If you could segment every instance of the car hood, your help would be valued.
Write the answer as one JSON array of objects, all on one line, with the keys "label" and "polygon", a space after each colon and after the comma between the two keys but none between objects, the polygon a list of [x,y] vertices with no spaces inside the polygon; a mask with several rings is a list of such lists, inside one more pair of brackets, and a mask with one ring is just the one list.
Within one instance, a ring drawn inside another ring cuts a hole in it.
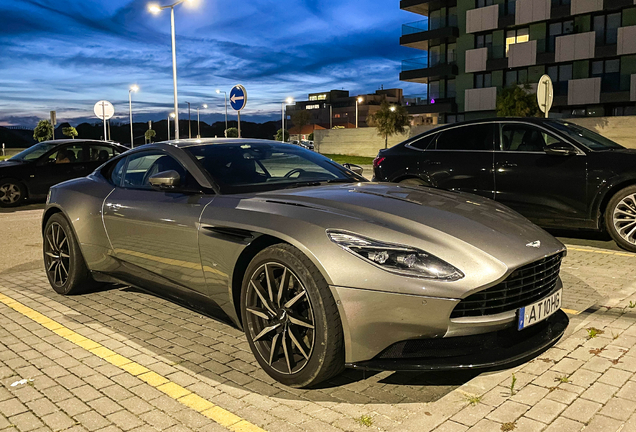
[{"label": "car hood", "polygon": [[[450,237],[479,249],[504,262],[509,266],[521,265],[564,249],[558,240],[511,209],[495,202],[475,195],[422,187],[406,187],[399,185],[383,183],[358,183],[356,184],[318,186],[262,193],[257,195],[259,199],[264,199],[271,204],[299,206],[337,213],[369,222],[374,225],[413,236],[427,243],[440,245],[449,242]],[[528,246],[536,242],[541,242],[541,247]],[[386,242],[392,239],[383,238]]]},{"label": "car hood", "polygon": [[0,168],[12,167],[17,166],[23,165],[27,162],[25,162],[21,160],[6,160],[4,161],[0,161]]}]

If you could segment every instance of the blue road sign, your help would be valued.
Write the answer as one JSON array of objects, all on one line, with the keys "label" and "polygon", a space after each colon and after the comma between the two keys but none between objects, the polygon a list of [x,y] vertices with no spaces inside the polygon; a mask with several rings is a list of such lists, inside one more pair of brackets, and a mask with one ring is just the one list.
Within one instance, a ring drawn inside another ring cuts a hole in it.
[{"label": "blue road sign", "polygon": [[229,96],[230,102],[231,107],[236,111],[240,111],[245,108],[247,101],[247,92],[245,88],[241,85],[237,85],[232,88]]}]

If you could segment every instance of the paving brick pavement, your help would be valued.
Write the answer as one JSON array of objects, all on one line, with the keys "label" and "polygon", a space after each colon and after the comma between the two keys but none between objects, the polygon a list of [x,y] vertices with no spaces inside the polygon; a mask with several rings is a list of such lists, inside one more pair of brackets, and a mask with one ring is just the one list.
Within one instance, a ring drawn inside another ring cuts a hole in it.
[{"label": "paving brick pavement", "polygon": [[[628,308],[630,300],[636,302],[636,255],[603,253],[599,250],[571,250],[563,265],[564,307],[582,312],[572,317],[566,338],[534,360],[509,370],[478,375],[471,373],[422,374],[346,372],[317,390],[290,389],[271,380],[257,365],[241,332],[226,324],[131,288],[108,289],[79,296],[63,297],[53,293],[42,270],[0,275],[0,293],[152,372],[175,385],[169,393],[68,340],[7,305],[0,303],[0,431],[135,431],[228,430],[201,413],[177,401],[183,389],[269,432],[288,431],[499,431],[504,423],[514,423],[517,431],[636,431],[636,308]],[[361,416],[369,416],[372,426],[362,426]],[[592,339],[587,329],[592,328],[602,331]],[[516,379],[513,395],[510,388],[513,373]],[[10,385],[22,379],[34,380],[24,384]]]}]

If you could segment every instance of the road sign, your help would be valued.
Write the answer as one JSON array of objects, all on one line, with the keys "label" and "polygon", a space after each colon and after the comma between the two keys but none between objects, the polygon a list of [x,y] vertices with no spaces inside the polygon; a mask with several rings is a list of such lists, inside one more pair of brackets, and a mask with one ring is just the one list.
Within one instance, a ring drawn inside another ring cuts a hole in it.
[{"label": "road sign", "polygon": [[554,97],[553,90],[553,85],[551,79],[548,75],[543,75],[540,79],[537,89],[537,99],[540,110],[545,113],[545,117],[548,118],[548,113],[552,106]]},{"label": "road sign", "polygon": [[240,111],[245,108],[247,101],[247,92],[245,88],[241,85],[237,85],[232,88],[229,96],[230,102],[231,107],[236,111]]},{"label": "road sign", "polygon": [[51,123],[53,126],[56,126],[57,122],[56,117],[56,111],[50,111],[50,115]]},{"label": "road sign", "polygon": [[115,111],[113,105],[107,101],[103,100],[96,103],[94,107],[94,112],[97,117],[102,120],[108,120],[113,117]]}]

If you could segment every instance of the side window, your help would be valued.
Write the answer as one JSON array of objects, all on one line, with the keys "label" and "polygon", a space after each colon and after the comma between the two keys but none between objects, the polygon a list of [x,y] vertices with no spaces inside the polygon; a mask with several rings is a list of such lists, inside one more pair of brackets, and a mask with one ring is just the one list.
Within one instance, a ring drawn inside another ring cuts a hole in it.
[{"label": "side window", "polygon": [[434,143],[437,136],[437,134],[432,134],[421,138],[408,144],[411,147],[416,148],[421,150],[425,150],[429,148],[434,148]]},{"label": "side window", "polygon": [[109,177],[111,182],[116,186],[120,186],[123,173],[123,169],[124,169],[127,158],[123,157],[124,158],[120,159],[112,169]]},{"label": "side window", "polygon": [[187,185],[186,172],[179,162],[170,156],[160,153],[142,153],[128,156],[128,164],[124,172],[123,187],[139,189],[152,189],[149,182],[149,178],[155,174],[166,171],[173,170],[178,172],[182,179],[182,185]]},{"label": "side window", "polygon": [[453,128],[442,132],[437,140],[437,150],[470,150],[474,151],[483,150],[493,150],[493,140],[494,136],[493,129],[493,124],[480,124],[476,125],[470,125]]},{"label": "side window", "polygon": [[76,163],[80,163],[85,161],[84,156],[84,146],[81,144],[76,144],[63,147],[49,155],[47,162],[57,164]]},{"label": "side window", "polygon": [[533,152],[544,152],[544,146],[560,142],[560,140],[538,128],[529,125],[515,124],[503,124],[501,128],[501,150],[506,151]]},{"label": "side window", "polygon": [[105,162],[120,153],[114,151],[113,147],[102,145],[92,145],[92,144],[88,146],[88,156],[90,161],[95,162]]}]

